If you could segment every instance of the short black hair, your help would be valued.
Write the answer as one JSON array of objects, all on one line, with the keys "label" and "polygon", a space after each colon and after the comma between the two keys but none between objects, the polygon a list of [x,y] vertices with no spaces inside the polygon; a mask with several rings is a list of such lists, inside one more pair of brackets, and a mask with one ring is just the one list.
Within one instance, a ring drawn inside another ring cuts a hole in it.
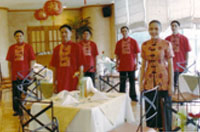
[{"label": "short black hair", "polygon": [[70,30],[71,32],[72,30],[71,26],[70,26],[66,24],[65,24],[61,26],[60,26],[59,30],[64,29],[62,28],[66,28]]},{"label": "short black hair", "polygon": [[153,20],[149,22],[149,26],[154,23],[157,23],[161,28],[162,26],[162,25],[160,21],[156,20]]},{"label": "short black hair", "polygon": [[85,28],[82,32],[82,34],[85,32],[89,32],[91,36],[92,34],[91,30],[87,28],[86,30]]},{"label": "short black hair", "polygon": [[24,35],[24,32],[21,30],[17,30],[14,32],[14,36],[16,36],[17,33],[22,33],[20,34]]},{"label": "short black hair", "polygon": [[174,22],[175,23],[180,27],[180,25],[181,25],[179,21],[175,20],[173,20],[170,24],[171,26]]},{"label": "short black hair", "polygon": [[127,29],[129,32],[129,28],[126,26],[122,26],[120,30],[121,32],[123,29]]}]

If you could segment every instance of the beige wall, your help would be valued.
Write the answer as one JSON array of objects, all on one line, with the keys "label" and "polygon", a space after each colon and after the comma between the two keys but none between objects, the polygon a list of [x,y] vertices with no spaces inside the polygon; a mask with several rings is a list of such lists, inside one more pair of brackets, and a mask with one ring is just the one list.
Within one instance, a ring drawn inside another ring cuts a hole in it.
[{"label": "beige wall", "polygon": [[[102,8],[101,6],[93,6],[91,7],[86,7],[82,8],[82,16],[83,18],[87,17],[91,17],[91,25],[93,29],[93,34],[92,38],[97,44],[100,55],[104,50],[106,56],[112,57],[113,55],[113,43],[115,43],[115,39],[113,31],[114,24],[113,17],[103,17]],[[113,13],[112,16],[114,16]]]},{"label": "beige wall", "polygon": [[[39,26],[43,25],[47,26],[52,25],[52,18],[50,17],[45,21],[41,24],[40,21],[36,20],[34,17],[34,11],[11,11],[8,13],[9,29],[9,40],[12,45],[15,41],[13,35],[13,33],[14,31],[19,29],[23,30],[26,35],[28,25],[29,26]],[[78,9],[72,9],[68,10],[64,10],[64,12],[60,15],[55,17],[55,25],[61,25],[67,23],[67,19],[73,19],[75,17],[80,17],[80,10]],[[27,36],[24,37],[26,38],[25,40],[27,41]]]},{"label": "beige wall", "polygon": [[112,15],[110,19],[110,25],[111,35],[110,33],[111,39],[111,43],[110,41],[111,45],[111,50],[112,54],[111,52],[111,58],[114,58],[115,57],[114,52],[116,44],[117,39],[117,35],[115,25],[115,19],[114,15],[115,17],[114,12],[115,14],[114,10],[115,12],[114,5],[112,5]]},{"label": "beige wall", "polygon": [[3,76],[4,77],[8,77],[8,74],[7,61],[5,60],[7,52],[9,47],[8,32],[8,11],[5,9],[0,9],[0,48],[1,46],[0,51],[0,56],[1,68]]}]

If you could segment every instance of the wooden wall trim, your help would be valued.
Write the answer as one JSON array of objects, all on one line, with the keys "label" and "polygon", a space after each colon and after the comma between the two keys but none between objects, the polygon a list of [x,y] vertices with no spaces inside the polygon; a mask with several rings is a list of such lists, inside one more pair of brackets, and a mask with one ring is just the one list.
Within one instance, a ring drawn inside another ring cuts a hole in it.
[{"label": "wooden wall trim", "polygon": [[[106,4],[102,5],[89,5],[83,6],[79,8],[78,7],[76,8],[64,8],[64,11],[71,10],[80,10],[84,8],[95,7],[102,7],[110,5],[114,5],[112,4]],[[37,9],[12,9],[1,7],[0,8],[1,9],[5,9],[9,11],[10,12],[33,12]]]},{"label": "wooden wall trim", "polygon": [[4,10],[8,11],[9,9],[5,7],[0,7],[0,10]]},{"label": "wooden wall trim", "polygon": [[[12,12],[35,12],[37,10],[35,9],[21,9],[17,10],[19,9],[13,10],[15,9],[10,9],[7,11]],[[64,11],[71,10],[80,10],[80,8],[65,8]]]}]

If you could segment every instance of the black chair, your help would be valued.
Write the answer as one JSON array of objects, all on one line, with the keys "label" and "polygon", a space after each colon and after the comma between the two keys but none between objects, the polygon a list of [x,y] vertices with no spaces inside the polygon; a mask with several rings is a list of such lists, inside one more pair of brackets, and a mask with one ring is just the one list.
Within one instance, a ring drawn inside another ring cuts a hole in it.
[{"label": "black chair", "polygon": [[[154,103],[157,101],[158,91],[159,86],[156,86],[156,87],[150,90],[146,90],[141,93],[140,100],[140,123],[137,129],[137,132],[140,130],[142,132],[143,132],[143,121],[146,116],[149,112],[152,107],[154,110],[157,110],[157,108]],[[143,113],[143,100],[147,102],[150,106],[144,114]],[[152,92],[155,91],[155,93],[153,97],[153,100],[150,100],[147,96],[146,98],[145,94],[148,93]],[[153,114],[144,121],[146,121],[150,120],[152,118],[157,115],[157,112],[156,112]]]},{"label": "black chair", "polygon": [[[59,127],[57,119],[54,117],[53,102],[41,101],[35,101],[23,100],[19,100],[24,102],[25,103],[20,103],[20,107],[22,111],[22,113],[20,115],[20,121],[22,132],[59,132]],[[40,111],[33,115],[32,113],[31,115],[31,111],[30,109],[32,105],[32,104],[37,103],[44,104],[45,106],[45,108],[44,108]],[[38,119],[38,117],[39,117],[47,111],[50,110],[51,112],[51,121],[47,123],[43,121],[43,122]],[[35,128],[34,130],[30,130],[29,125],[29,124],[34,121],[38,124],[39,124],[39,127]]]},{"label": "black chair", "polygon": [[[44,76],[40,74],[46,67],[45,65],[44,67],[37,72],[35,72],[32,68],[29,73],[25,78],[22,74],[24,72],[28,72],[26,71],[22,71],[18,72],[18,78],[23,78],[23,80],[21,81],[18,79],[19,82],[17,87],[19,91],[21,91],[26,97],[27,98],[29,97],[34,99],[35,100],[42,100],[42,92],[41,87],[40,80],[37,79],[37,76],[41,76],[39,77],[44,78]],[[35,86],[31,89],[28,87],[30,86],[35,83]]]}]

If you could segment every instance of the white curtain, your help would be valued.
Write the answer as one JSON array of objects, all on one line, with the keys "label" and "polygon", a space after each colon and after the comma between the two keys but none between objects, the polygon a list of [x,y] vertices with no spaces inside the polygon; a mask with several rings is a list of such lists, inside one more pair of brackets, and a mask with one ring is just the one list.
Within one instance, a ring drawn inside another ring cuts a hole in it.
[{"label": "white curtain", "polygon": [[115,0],[115,24],[119,29],[119,27],[124,25],[128,25],[129,22],[127,21],[129,21],[128,16],[128,0]]},{"label": "white curtain", "polygon": [[140,31],[145,29],[146,25],[145,20],[144,22],[145,18],[145,4],[143,0],[128,0],[128,4],[129,18],[129,22],[128,24],[131,29],[134,29],[134,31]]},{"label": "white curtain", "polygon": [[168,0],[168,4],[169,16],[169,21],[176,20],[180,21],[182,29],[183,28],[191,28],[193,25],[192,21],[193,13],[193,2],[195,1],[191,0]]},{"label": "white curtain", "polygon": [[135,30],[144,30],[149,21],[156,19],[162,22],[163,28],[164,30],[168,27],[170,22],[173,20],[179,20],[181,23],[181,27],[184,28],[191,28],[195,25],[200,28],[200,0],[115,0],[115,6],[116,26],[119,27],[119,25],[127,25],[131,28]]},{"label": "white curtain", "polygon": [[194,6],[193,10],[194,8],[193,13],[193,23],[195,23],[197,28],[200,29],[200,0],[194,0],[193,4]]},{"label": "white curtain", "polygon": [[152,20],[156,20],[155,19],[160,21],[162,24],[163,30],[165,30],[168,26],[169,21],[168,20],[168,13],[167,4],[167,0],[145,0],[146,16],[146,21],[144,22],[148,23]]}]

